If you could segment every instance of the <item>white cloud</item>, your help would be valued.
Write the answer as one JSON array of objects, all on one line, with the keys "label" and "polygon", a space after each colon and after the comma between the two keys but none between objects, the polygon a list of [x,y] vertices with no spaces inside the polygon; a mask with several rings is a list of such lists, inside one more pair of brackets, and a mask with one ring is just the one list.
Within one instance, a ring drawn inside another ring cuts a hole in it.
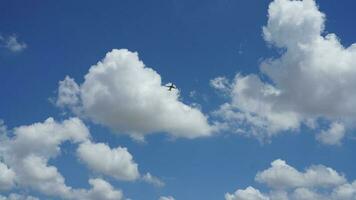
[{"label": "white cloud", "polygon": [[27,48],[27,44],[26,44],[23,42],[19,42],[16,35],[12,35],[8,37],[5,37],[0,35],[0,46],[1,46],[13,52],[20,52]]},{"label": "white cloud", "polygon": [[355,200],[356,198],[356,181],[352,182],[354,183],[348,183],[340,186],[335,189],[334,190],[332,193],[332,199],[339,200]]},{"label": "white cloud", "polygon": [[146,173],[143,177],[142,175],[142,180],[146,182],[155,185],[153,186],[161,187],[165,186],[165,183],[161,180],[158,178],[154,176],[149,173]]},{"label": "white cloud", "polygon": [[175,200],[175,198],[171,196],[162,196],[158,199],[161,200]]},{"label": "white cloud", "polygon": [[267,184],[269,187],[279,189],[284,189],[302,187],[331,187],[335,186],[340,185],[346,182],[345,178],[334,170],[330,168],[321,165],[308,167],[305,172],[300,172],[294,168],[288,165],[285,161],[281,160],[276,160],[271,163],[271,167],[268,169],[258,173],[256,176],[256,181]]},{"label": "white cloud", "polygon": [[48,160],[57,156],[60,151],[59,145],[63,142],[67,140],[74,142],[81,142],[86,140],[89,136],[89,132],[85,125],[77,118],[72,118],[59,123],[50,118],[48,118],[44,123],[37,123],[30,125],[17,127],[13,129],[14,136],[1,141],[1,145],[3,149],[1,153],[4,161],[16,174],[15,179],[16,183],[22,187],[28,187],[48,195],[54,195],[63,196],[71,192],[71,188],[65,185],[64,178],[58,171],[56,167],[47,165]]},{"label": "white cloud", "polygon": [[344,138],[345,132],[345,128],[343,124],[341,123],[335,122],[331,124],[329,129],[325,131],[326,130],[320,131],[322,132],[317,135],[316,134],[316,139],[322,143],[328,145],[339,145],[341,144],[341,140]]},{"label": "white cloud", "polygon": [[245,189],[239,189],[233,194],[226,193],[225,198],[227,200],[355,200],[356,194],[356,180],[352,183],[348,183],[345,177],[331,168],[320,165],[308,167],[303,173],[293,167],[288,165],[285,161],[279,159],[271,162],[271,167],[261,172],[257,173],[255,180],[268,186],[266,192],[262,192],[250,186]]},{"label": "white cloud", "polygon": [[38,198],[31,196],[27,196],[19,194],[13,193],[11,193],[11,194],[6,197],[7,196],[4,196],[0,195],[0,200],[39,200]]},{"label": "white cloud", "polygon": [[7,165],[6,165],[0,161],[0,190],[6,190],[10,189],[14,186],[15,172],[11,169],[9,169]]},{"label": "white cloud", "polygon": [[210,85],[214,88],[225,93],[226,93],[230,92],[231,88],[230,89],[231,85],[231,84],[229,80],[225,77],[221,76],[215,78],[211,80],[210,81]]},{"label": "white cloud", "polygon": [[56,105],[59,107],[64,108],[68,107],[70,109],[74,112],[77,113],[79,108],[80,98],[79,94],[80,90],[79,86],[78,86],[74,80],[68,76],[66,76],[64,80],[59,82],[58,95],[58,97],[56,101]]},{"label": "white cloud", "polygon": [[297,188],[293,193],[292,192],[291,199],[300,200],[323,200],[328,199],[328,198],[321,194],[319,194],[316,192],[312,190],[305,188]]},{"label": "white cloud", "polygon": [[[175,137],[195,138],[197,137],[208,136],[212,134],[212,127],[208,124],[207,117],[198,110],[183,103],[179,99],[179,90],[168,91],[166,87],[162,84],[160,75],[152,69],[145,66],[143,62],[139,60],[138,54],[129,51],[125,49],[114,49],[106,55],[104,59],[91,67],[89,71],[85,76],[85,81],[80,86],[80,102],[83,113],[95,122],[109,127],[117,133],[125,133],[137,139],[142,139],[147,134],[159,132],[166,132]],[[71,104],[78,99],[76,95],[78,92],[75,84],[68,76],[60,85],[60,89],[66,88],[65,92],[60,91],[58,99],[59,105],[68,102]],[[64,87],[66,82],[69,82],[69,87]],[[71,87],[74,91],[69,91]]]},{"label": "white cloud", "polygon": [[89,179],[89,184],[93,187],[88,191],[86,191],[76,197],[76,199],[80,200],[84,199],[89,200],[124,200],[123,194],[121,190],[117,190],[113,188],[113,186],[104,180],[102,179]]},{"label": "white cloud", "polygon": [[[331,122],[343,122],[347,128],[356,120],[356,107],[356,72],[356,43],[346,48],[341,45],[337,37],[333,33],[323,36],[325,16],[318,8],[314,0],[274,0],[270,5],[268,11],[268,23],[263,29],[263,36],[268,43],[284,50],[279,58],[265,60],[261,65],[261,76],[253,74],[244,76],[238,74],[231,86],[231,102],[223,105],[216,113],[228,122],[231,128],[242,127],[246,130],[245,133],[260,139],[265,139],[285,131],[293,131],[298,130],[302,123],[309,125],[312,120],[318,128],[318,119]],[[341,140],[342,134],[332,135],[322,135],[320,141]],[[331,136],[332,140],[324,138]]]},{"label": "white cloud", "polygon": [[[0,185],[8,188],[16,185],[16,189],[30,189],[48,196],[57,197],[62,199],[79,200],[88,199],[119,200],[123,199],[121,190],[116,190],[108,183],[101,179],[90,179],[89,184],[93,186],[90,190],[82,189],[75,189],[66,185],[65,180],[56,167],[48,164],[49,159],[53,159],[60,154],[60,146],[63,142],[68,141],[74,143],[82,143],[88,141],[90,138],[89,130],[79,118],[71,118],[57,123],[53,118],[49,118],[42,123],[37,123],[30,125],[16,127],[12,130],[13,136],[8,136],[0,138],[0,158],[4,163],[0,163]],[[9,197],[2,197],[13,200],[18,199],[28,200],[32,199],[19,196],[10,195]]]},{"label": "white cloud", "polygon": [[258,190],[252,187],[248,187],[244,190],[238,190],[233,194],[228,194],[230,193],[225,194],[225,200],[269,200],[269,198],[265,196]]},{"label": "white cloud", "polygon": [[16,172],[17,177],[16,182],[23,187],[27,187],[35,190],[47,195],[54,196],[59,196],[65,198],[69,196],[72,188],[66,185],[64,177],[58,172],[57,168],[53,166],[49,166],[46,159],[42,158],[39,156],[29,155],[20,160],[15,163],[19,166],[12,166]]},{"label": "white cloud", "polygon": [[138,169],[138,166],[133,159],[132,155],[128,152],[126,148],[119,147],[112,149],[107,145],[103,143],[98,143],[94,144],[88,141],[79,145],[77,152],[78,157],[92,169],[98,172],[106,175],[111,176],[119,180],[128,180],[130,181],[138,179],[140,176]]}]

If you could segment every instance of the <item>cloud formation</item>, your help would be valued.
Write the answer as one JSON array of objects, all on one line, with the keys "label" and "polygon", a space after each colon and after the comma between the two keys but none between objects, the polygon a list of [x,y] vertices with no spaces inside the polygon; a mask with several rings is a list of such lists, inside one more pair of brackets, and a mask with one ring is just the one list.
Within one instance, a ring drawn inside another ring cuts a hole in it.
[{"label": "cloud formation", "polygon": [[157,187],[161,187],[165,186],[165,183],[163,181],[156,177],[152,175],[150,175],[152,174],[148,172],[147,174],[146,172],[146,174],[142,176],[142,180],[153,185]]},{"label": "cloud formation", "polygon": [[11,169],[9,169],[7,165],[6,165],[0,161],[0,191],[3,190],[7,190],[13,187],[14,186],[15,172]]},{"label": "cloud formation", "polygon": [[31,196],[27,196],[19,194],[13,193],[9,194],[11,195],[5,196],[0,195],[0,200],[39,200],[38,198]]},{"label": "cloud formation", "polygon": [[79,193],[80,195],[79,199],[96,200],[100,199],[105,200],[124,200],[123,194],[121,190],[116,190],[118,189],[113,188],[113,186],[104,180],[102,179],[97,178],[95,179],[89,179],[89,183],[92,187],[89,191],[85,191],[81,193]]},{"label": "cloud formation", "polygon": [[260,191],[252,187],[248,187],[244,190],[238,190],[233,194],[228,194],[230,193],[225,194],[225,200],[269,200],[269,198],[260,193]]},{"label": "cloud formation", "polygon": [[[318,121],[322,120],[352,128],[351,123],[355,122],[356,100],[356,67],[356,44],[344,48],[335,34],[324,34],[325,16],[318,8],[314,0],[275,0],[269,5],[268,14],[268,23],[263,28],[263,35],[268,44],[283,50],[280,57],[268,59],[261,64],[260,69],[262,75],[252,74],[245,76],[238,74],[231,85],[230,95],[231,101],[221,106],[216,114],[228,122],[231,127],[243,127],[245,134],[262,139],[267,139],[282,132],[298,130],[302,124],[314,129],[319,127]],[[324,133],[318,139],[326,144],[339,144],[344,135],[342,130],[337,133],[330,134]]]},{"label": "cloud formation", "polygon": [[87,142],[80,144],[77,150],[77,154],[81,161],[87,164],[93,170],[102,174],[113,177],[119,180],[133,181],[139,178],[140,176],[138,169],[138,164],[133,160],[133,156],[130,154],[126,148],[119,147],[112,149],[107,145],[103,143],[98,143],[94,144],[88,140]]},{"label": "cloud formation", "polygon": [[312,166],[308,168],[303,172],[299,171],[282,160],[278,159],[271,163],[271,167],[261,172],[258,172],[255,178],[256,181],[267,185],[270,191],[263,192],[249,185],[246,189],[239,189],[232,194],[228,193],[224,196],[226,200],[327,200],[355,200],[356,194],[356,181],[349,183],[344,176],[333,169],[322,165]]},{"label": "cloud formation", "polygon": [[340,185],[346,182],[345,177],[341,175],[334,170],[330,168],[321,165],[308,167],[305,172],[300,172],[294,168],[288,165],[285,161],[281,160],[276,160],[271,163],[271,167],[268,169],[258,173],[256,176],[256,181],[260,182],[265,184],[271,188],[280,189],[285,189],[303,187],[330,187]]},{"label": "cloud formation", "polygon": [[322,143],[324,144],[331,145],[339,145],[341,144],[341,140],[344,138],[345,132],[345,128],[343,124],[342,123],[334,122],[331,125],[330,123],[330,128],[327,130],[323,130],[318,134],[316,135],[316,139]]},{"label": "cloud formation", "polygon": [[[64,142],[68,141],[74,144],[88,143],[90,139],[90,134],[88,129],[80,119],[76,118],[71,118],[58,123],[53,118],[49,118],[41,123],[35,123],[31,125],[26,125],[17,127],[12,130],[13,136],[6,134],[0,137],[0,160],[4,161],[0,163],[0,190],[10,190],[15,188],[20,189],[30,189],[41,193],[48,196],[57,197],[64,199],[76,200],[89,199],[118,200],[122,200],[123,196],[121,191],[113,188],[109,183],[102,179],[90,179],[89,184],[93,187],[90,189],[76,189],[66,185],[65,180],[56,167],[49,165],[48,161],[58,156],[61,152],[60,145]],[[32,200],[32,197],[24,197],[14,194],[7,197],[0,197],[0,198],[13,200],[17,199]],[[106,153],[100,156],[107,156]]]},{"label": "cloud formation", "polygon": [[9,50],[13,52],[20,52],[27,48],[27,44],[23,42],[19,42],[16,35],[12,35],[7,37],[0,35],[0,46]]},{"label": "cloud formation", "polygon": [[59,89],[57,101],[57,105],[63,107],[67,106],[75,112],[81,110],[83,116],[88,117],[95,122],[111,128],[115,132],[129,134],[132,138],[141,139],[148,134],[160,132],[165,132],[175,137],[194,138],[208,136],[212,134],[213,129],[209,124],[206,116],[197,109],[189,106],[181,102],[178,90],[169,91],[162,83],[160,75],[152,69],[145,66],[143,62],[139,59],[138,54],[124,49],[115,49],[105,55],[104,59],[91,67],[89,71],[85,76],[85,81],[79,86],[71,78],[67,77],[59,83]]}]

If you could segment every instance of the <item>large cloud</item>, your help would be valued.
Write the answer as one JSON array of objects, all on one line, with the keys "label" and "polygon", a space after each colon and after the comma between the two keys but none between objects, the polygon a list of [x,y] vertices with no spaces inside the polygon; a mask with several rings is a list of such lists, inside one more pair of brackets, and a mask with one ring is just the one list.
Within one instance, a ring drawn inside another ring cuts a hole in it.
[{"label": "large cloud", "polygon": [[198,110],[183,103],[179,99],[179,90],[168,91],[162,83],[160,75],[152,69],[145,66],[143,62],[139,60],[138,54],[129,51],[125,49],[114,49],[106,55],[104,59],[91,67],[89,71],[85,76],[85,80],[79,87],[73,80],[68,77],[60,83],[57,104],[62,107],[66,105],[78,113],[78,109],[84,115],[90,118],[95,122],[109,127],[118,133],[126,133],[138,139],[142,139],[145,134],[160,132],[166,132],[176,137],[196,138],[212,134],[212,127],[208,124],[207,117]]},{"label": "large cloud", "polygon": [[[269,138],[274,135],[285,131],[298,130],[302,123],[312,128],[320,128],[317,120],[327,121],[349,127],[351,123],[355,122],[356,106],[356,44],[346,48],[341,45],[335,34],[323,34],[325,19],[325,15],[319,11],[314,0],[274,0],[270,5],[268,11],[268,23],[263,29],[264,38],[270,44],[282,49],[284,51],[279,58],[265,60],[261,65],[261,76],[253,74],[244,76],[237,75],[230,89],[231,102],[223,105],[216,113],[228,121],[231,127],[243,127],[245,134],[253,135],[261,139]],[[327,132],[318,139],[326,144],[339,144],[344,134],[341,131],[331,133],[329,139]]]},{"label": "large cloud", "polygon": [[[14,128],[11,137],[7,133],[0,138],[0,158],[4,163],[0,162],[0,189],[10,189],[16,185],[16,189],[30,189],[49,196],[58,197],[62,199],[78,200],[87,199],[122,200],[123,196],[121,190],[116,190],[107,182],[101,179],[90,179],[89,182],[92,187],[90,190],[84,189],[75,189],[66,185],[65,180],[56,167],[48,164],[49,160],[54,158],[61,152],[60,146],[63,142],[68,141],[76,144],[79,143],[88,142],[90,138],[89,130],[79,118],[71,118],[58,123],[53,118],[49,118],[42,123],[37,123],[30,125],[22,126]],[[11,195],[8,197],[1,197],[7,199],[17,199],[16,195]],[[18,199],[29,199],[19,196]]]},{"label": "large cloud", "polygon": [[289,165],[284,161],[279,159],[271,162],[271,167],[261,172],[258,172],[255,178],[258,182],[266,184],[270,188],[268,192],[263,192],[249,185],[246,189],[239,189],[233,194],[228,193],[224,196],[226,200],[356,200],[356,180],[352,183],[348,183],[345,177],[331,168],[320,165],[308,167],[305,172],[301,172]]}]

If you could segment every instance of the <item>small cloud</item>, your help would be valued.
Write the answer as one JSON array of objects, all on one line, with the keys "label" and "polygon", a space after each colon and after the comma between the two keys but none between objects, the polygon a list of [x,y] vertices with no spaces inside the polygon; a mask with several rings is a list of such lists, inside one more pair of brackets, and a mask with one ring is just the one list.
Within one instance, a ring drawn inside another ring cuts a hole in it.
[{"label": "small cloud", "polygon": [[23,42],[19,42],[16,35],[13,35],[6,37],[0,35],[0,46],[5,48],[13,52],[20,52],[27,48],[27,44]]},{"label": "small cloud", "polygon": [[191,98],[195,99],[197,97],[197,93],[194,89],[193,91],[190,91],[189,96]]},{"label": "small cloud", "polygon": [[223,76],[219,76],[215,78],[210,80],[210,86],[219,91],[223,93],[224,94],[228,94],[231,90],[231,85],[230,80]]},{"label": "small cloud", "polygon": [[142,180],[153,185],[157,187],[161,187],[165,186],[165,183],[161,180],[158,178],[154,176],[149,173],[146,173],[143,177],[142,175]]},{"label": "small cloud", "polygon": [[175,198],[171,196],[162,196],[158,199],[161,200],[175,200]]},{"label": "small cloud", "polygon": [[329,129],[327,130],[322,130],[317,136],[316,134],[316,139],[320,142],[326,145],[341,145],[341,140],[344,138],[345,134],[345,128],[343,124],[338,122],[335,122],[331,124]]}]

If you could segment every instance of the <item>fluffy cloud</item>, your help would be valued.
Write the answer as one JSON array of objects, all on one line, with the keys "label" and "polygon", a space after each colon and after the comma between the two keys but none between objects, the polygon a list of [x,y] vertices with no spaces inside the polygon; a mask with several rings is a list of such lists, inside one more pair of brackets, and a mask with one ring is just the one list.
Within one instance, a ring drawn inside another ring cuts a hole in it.
[{"label": "fluffy cloud", "polygon": [[[116,190],[108,183],[101,179],[92,179],[88,181],[93,188],[89,190],[83,189],[75,189],[66,185],[64,177],[59,172],[56,167],[48,164],[49,159],[55,158],[60,152],[60,146],[63,142],[68,141],[74,143],[81,143],[89,141],[90,137],[89,131],[80,119],[76,118],[71,118],[58,123],[53,118],[49,118],[42,123],[37,123],[30,125],[22,126],[14,128],[12,138],[7,135],[0,138],[0,159],[5,162],[0,164],[0,186],[6,189],[11,188],[15,183],[18,188],[27,189],[31,189],[46,195],[56,197],[63,199],[77,200],[88,199],[119,200],[123,199],[121,190]],[[7,199],[29,199],[19,196],[10,195],[9,197],[1,197]]]},{"label": "fluffy cloud", "polygon": [[89,183],[92,187],[90,190],[86,191],[83,190],[75,192],[75,199],[82,200],[82,199],[91,200],[124,200],[123,194],[121,190],[117,190],[113,188],[113,186],[104,180],[102,179],[89,179]]},{"label": "fluffy cloud", "polygon": [[129,181],[138,179],[140,176],[138,169],[138,165],[134,161],[132,155],[128,152],[126,148],[119,147],[112,149],[107,145],[103,143],[94,144],[88,141],[79,145],[77,152],[78,157],[92,169],[98,172],[106,175],[111,176],[119,180],[129,180]]},{"label": "fluffy cloud", "polygon": [[64,178],[58,171],[56,167],[47,165],[48,160],[57,156],[60,151],[59,145],[63,142],[67,140],[74,142],[80,142],[85,140],[89,137],[89,132],[85,125],[77,118],[72,118],[59,123],[50,118],[48,118],[44,123],[36,123],[31,125],[18,127],[13,130],[14,136],[0,142],[3,148],[1,155],[5,163],[9,165],[10,169],[14,171],[16,175],[15,180],[21,187],[27,187],[41,192],[48,195],[65,196],[69,194],[71,190],[71,188],[65,185]]},{"label": "fluffy cloud", "polygon": [[256,176],[256,181],[267,184],[270,188],[283,189],[302,187],[330,187],[340,185],[346,182],[345,178],[334,170],[321,165],[316,166],[312,166],[304,172],[300,172],[294,168],[288,165],[285,161],[281,160],[276,160],[271,163],[271,168],[258,173]]},{"label": "fluffy cloud", "polygon": [[331,124],[329,129],[325,131],[326,130],[321,131],[321,133],[317,135],[316,134],[316,139],[322,143],[329,145],[339,145],[341,144],[341,140],[344,138],[345,132],[345,128],[343,124],[341,123],[335,122]]},{"label": "fluffy cloud", "polygon": [[225,198],[227,200],[269,200],[269,198],[260,193],[261,192],[252,187],[249,187],[244,190],[238,190],[233,194],[226,193]]},{"label": "fluffy cloud", "polygon": [[[244,76],[238,74],[232,84],[230,94],[231,102],[224,104],[216,113],[229,123],[230,128],[243,127],[245,134],[262,139],[268,138],[282,132],[298,130],[302,123],[312,128],[318,128],[318,120],[323,120],[332,123],[341,122],[348,126],[355,121],[356,103],[356,67],[356,45],[354,44],[347,48],[342,46],[335,34],[323,35],[325,18],[324,14],[320,12],[314,0],[274,0],[270,5],[268,11],[268,23],[263,29],[263,35],[266,41],[273,46],[284,50],[279,58],[265,60],[261,65],[261,76],[253,74]],[[329,132],[320,134],[319,140],[327,144],[338,144],[344,135],[343,131]]]},{"label": "fluffy cloud", "polygon": [[7,165],[6,165],[0,161],[0,190],[6,190],[10,189],[14,186],[15,172],[11,169],[9,169]]},{"label": "fluffy cloud", "polygon": [[129,153],[127,149],[122,147],[110,148],[107,144],[101,143],[93,143],[89,141],[80,144],[77,150],[77,155],[80,160],[84,163],[91,169],[96,172],[108,176],[112,177],[118,180],[131,181],[140,179],[143,181],[158,187],[162,187],[166,184],[158,178],[154,176],[149,173],[141,176],[138,168],[138,164],[133,160],[133,156]]},{"label": "fluffy cloud", "polygon": [[143,139],[144,135],[157,132],[166,132],[176,137],[180,137],[193,138],[212,135],[212,127],[208,124],[207,117],[198,110],[183,103],[179,99],[179,90],[168,91],[166,87],[162,84],[160,75],[152,69],[145,66],[136,53],[131,52],[125,49],[114,49],[106,55],[104,59],[91,67],[89,71],[85,76],[85,81],[79,86],[71,79],[67,77],[64,81],[60,82],[59,93],[57,104],[63,107],[65,103],[70,108],[75,104],[79,104],[84,115],[90,118],[95,122],[109,127],[117,133],[125,133],[137,139]]},{"label": "fluffy cloud", "polygon": [[14,35],[8,36],[10,37],[5,37],[1,35],[0,36],[0,46],[1,46],[13,52],[20,52],[27,48],[27,44],[23,43],[24,42],[19,42],[16,36]]},{"label": "fluffy cloud", "polygon": [[267,193],[263,193],[257,189],[250,186],[245,189],[239,189],[233,194],[228,193],[224,196],[226,200],[326,200],[355,200],[356,190],[356,180],[352,183],[348,183],[344,176],[330,168],[322,165],[312,166],[306,169],[305,172],[301,172],[289,165],[283,160],[276,160],[271,163],[271,167],[261,172],[258,172],[255,178],[256,181],[266,184],[270,189]]},{"label": "fluffy cloud", "polygon": [[73,79],[67,76],[66,76],[64,80],[59,82],[58,95],[58,97],[56,103],[57,106],[63,108],[67,107],[71,108],[73,112],[77,113],[78,111],[79,104],[80,100],[79,94],[80,90],[79,87]]}]

